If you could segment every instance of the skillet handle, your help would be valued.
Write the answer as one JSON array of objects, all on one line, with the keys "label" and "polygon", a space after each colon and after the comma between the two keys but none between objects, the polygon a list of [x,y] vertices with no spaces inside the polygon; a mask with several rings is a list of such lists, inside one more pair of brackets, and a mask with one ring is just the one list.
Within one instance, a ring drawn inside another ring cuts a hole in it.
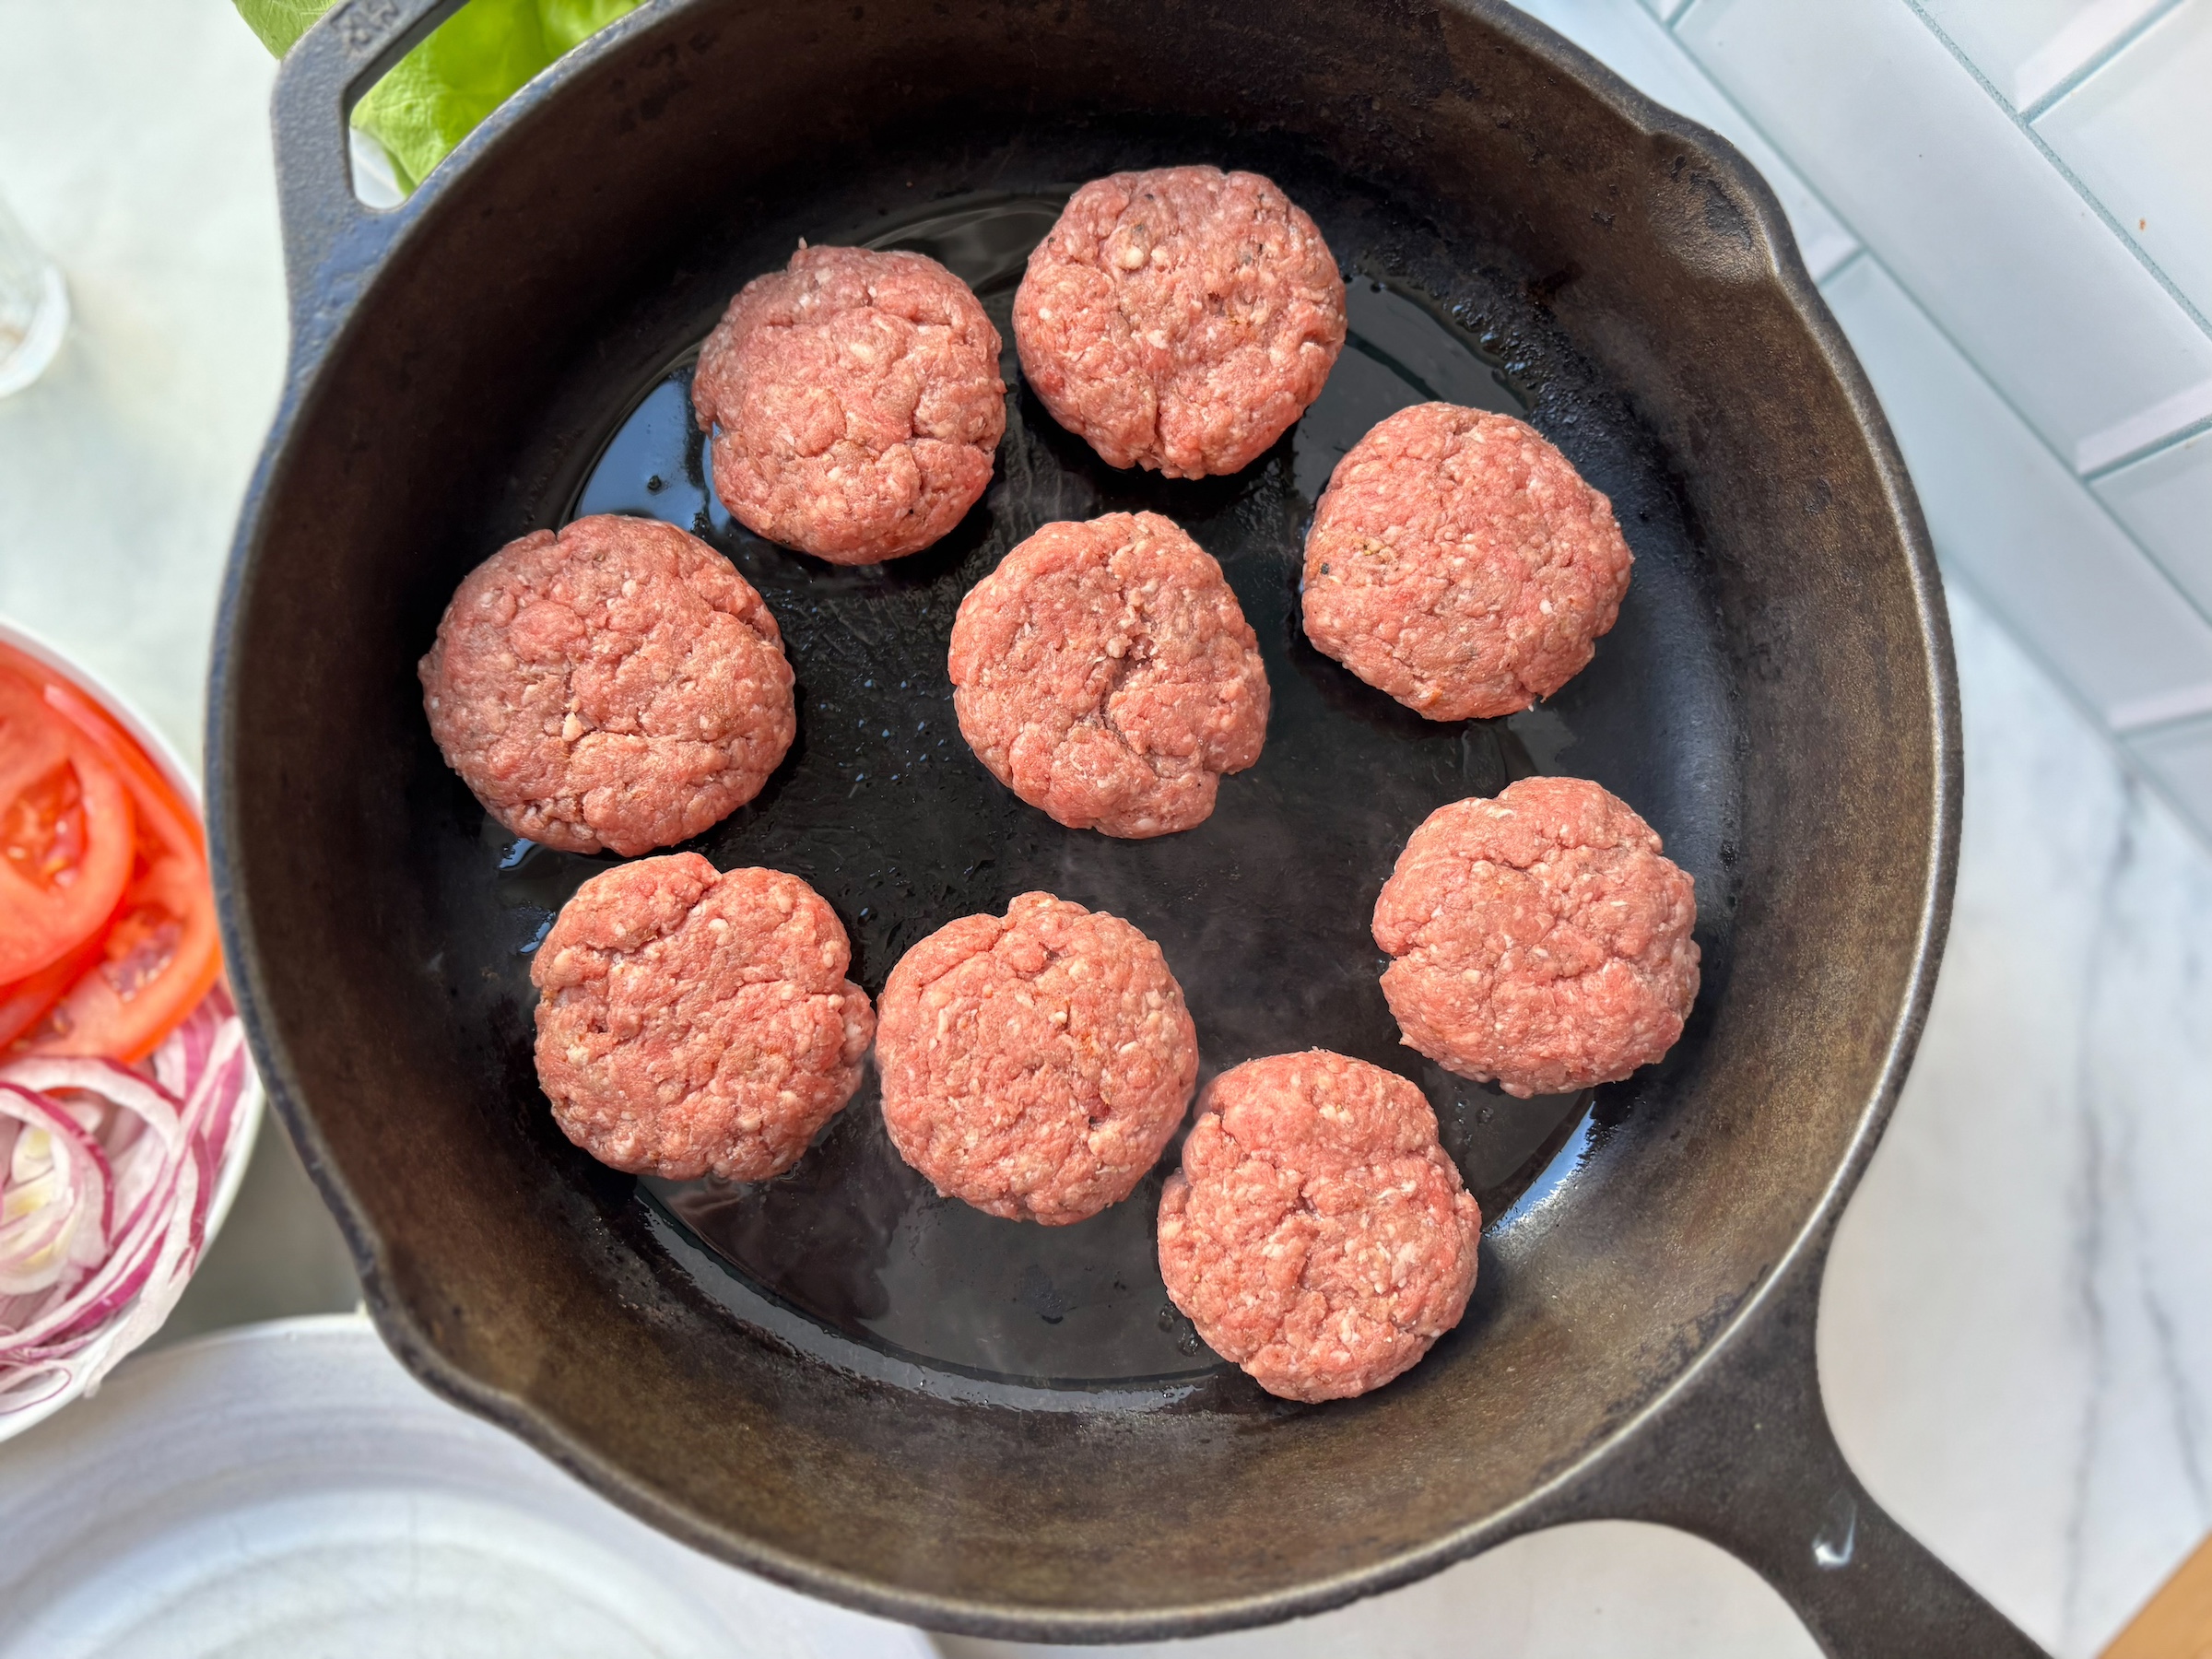
[{"label": "skillet handle", "polygon": [[347,119],[359,96],[462,4],[462,0],[341,0],[297,41],[279,66],[273,103],[273,128],[295,367],[318,356],[385,250],[410,218],[408,205],[382,212],[367,208],[354,194]]},{"label": "skillet handle", "polygon": [[1814,1336],[1823,1251],[1804,1252],[1783,1283],[1677,1396],[1659,1406],[1620,1465],[1602,1467],[1571,1505],[1584,1516],[1647,1521],[1685,1530],[1715,1543],[1757,1571],[1783,1597],[1833,1659],[2041,1659],[2043,1652],[1882,1511],[1852,1473],[1833,1436],[1820,1398]]}]

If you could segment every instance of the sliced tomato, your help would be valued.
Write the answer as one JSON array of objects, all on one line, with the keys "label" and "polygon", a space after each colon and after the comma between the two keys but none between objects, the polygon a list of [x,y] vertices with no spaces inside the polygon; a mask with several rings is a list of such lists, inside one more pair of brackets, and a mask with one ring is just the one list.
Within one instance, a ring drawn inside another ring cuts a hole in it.
[{"label": "sliced tomato", "polygon": [[53,964],[23,979],[0,987],[0,1053],[49,1012],[71,986],[101,958],[107,936],[103,930]]},{"label": "sliced tomato", "polygon": [[220,972],[219,943],[204,860],[171,853],[142,859],[97,959],[15,1048],[21,1053],[106,1056],[130,1065],[150,1053],[206,994]]},{"label": "sliced tomato", "polygon": [[133,871],[133,813],[132,796],[99,746],[47,702],[41,687],[0,670],[0,984],[23,980],[69,956],[101,930],[117,903]]},{"label": "sliced tomato", "polygon": [[196,812],[179,794],[129,731],[81,688],[37,659],[0,642],[0,666],[40,687],[47,705],[77,731],[92,739],[102,754],[146,791],[159,795],[169,804],[172,816],[182,822],[194,848],[205,849]]},{"label": "sliced tomato", "polygon": [[0,665],[38,681],[46,707],[119,777],[134,817],[134,853],[126,883],[88,963],[26,1031],[0,1041],[10,1053],[105,1056],[129,1065],[147,1055],[204,997],[220,974],[221,957],[201,830],[194,812],[128,733],[76,687],[27,656],[0,646]]}]

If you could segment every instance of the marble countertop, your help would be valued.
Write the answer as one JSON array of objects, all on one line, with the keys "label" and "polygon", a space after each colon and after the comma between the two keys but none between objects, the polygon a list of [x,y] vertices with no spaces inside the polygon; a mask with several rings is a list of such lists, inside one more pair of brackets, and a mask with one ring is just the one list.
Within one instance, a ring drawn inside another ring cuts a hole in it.
[{"label": "marble countertop", "polygon": [[[1952,938],[1925,1039],[1903,1103],[1841,1225],[1820,1307],[1822,1385],[1843,1448],[1877,1499],[2034,1636],[2067,1659],[2093,1654],[2212,1524],[2212,853],[2184,830],[1970,591],[1951,596],[1969,736],[1965,841]],[[276,395],[284,348],[282,285],[266,120],[272,65],[222,0],[147,8],[130,0],[0,0],[0,191],[67,272],[79,321],[46,380],[0,406],[0,612],[76,652],[196,756],[210,618],[233,514]],[[1707,1544],[1654,1527],[1604,1524],[1533,1535],[1401,1592],[1288,1628],[1128,1652],[1209,1655],[1414,1655],[1447,1652],[1518,1659],[1814,1654],[1809,1636],[1751,1573]],[[231,1221],[168,1333],[351,1304],[345,1256],[280,1135],[269,1134]],[[1049,1652],[947,1640],[959,1654]]]}]

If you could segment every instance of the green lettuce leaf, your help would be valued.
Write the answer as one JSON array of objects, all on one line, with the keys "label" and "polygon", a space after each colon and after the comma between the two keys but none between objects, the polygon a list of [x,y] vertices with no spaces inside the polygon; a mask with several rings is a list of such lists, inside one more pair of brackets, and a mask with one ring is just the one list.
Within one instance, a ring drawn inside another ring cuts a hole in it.
[{"label": "green lettuce leaf", "polygon": [[273,54],[281,56],[335,0],[235,0],[236,6],[243,19]]},{"label": "green lettuce leaf", "polygon": [[[634,8],[640,0],[471,0],[407,54],[361,99],[352,113],[353,124],[378,140],[390,157],[401,186],[409,192],[481,121],[530,78],[599,29]],[[270,50],[281,55],[335,0],[233,0],[242,18]]]}]

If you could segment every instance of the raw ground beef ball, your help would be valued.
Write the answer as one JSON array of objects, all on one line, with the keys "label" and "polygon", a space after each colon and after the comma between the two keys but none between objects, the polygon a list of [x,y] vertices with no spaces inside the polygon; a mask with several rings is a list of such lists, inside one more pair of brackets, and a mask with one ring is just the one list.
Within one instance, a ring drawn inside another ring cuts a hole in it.
[{"label": "raw ground beef ball", "polygon": [[1700,983],[1693,878],[1661,853],[1661,840],[1632,809],[1594,782],[1532,776],[1511,784],[1495,799],[1471,798],[1441,807],[1415,830],[1377,900],[1372,936],[1394,960],[1381,983],[1406,1043],[1459,1076],[1498,1083],[1515,1097],[1570,1091],[1621,1077],[1664,1056],[1679,1036]]},{"label": "raw ground beef ball", "polygon": [[999,336],[971,291],[943,265],[917,253],[801,246],[785,270],[758,276],[738,293],[702,349],[691,391],[698,426],[712,432],[713,487],[733,515],[759,535],[841,565],[868,564],[918,551],[951,531],[985,490],[1006,420]]},{"label": "raw ground beef ball", "polygon": [[1399,411],[1376,426],[1337,463],[1306,541],[1302,604],[1305,631],[1315,646],[1369,683],[1431,720],[1453,721],[1516,713],[1552,693],[1590,662],[1595,639],[1613,628],[1633,559],[1605,496],[1587,485],[1563,455],[1527,424],[1495,413],[1432,402]]},{"label": "raw ground beef ball", "polygon": [[990,771],[1023,799],[1065,826],[1143,839],[1186,830],[1205,821],[1214,808],[1220,775],[1253,766],[1264,742],[1271,698],[1256,640],[1217,562],[1171,521],[1153,513],[1116,513],[1088,522],[1050,523],[1013,549],[962,601],[953,628],[948,664],[961,734]]},{"label": "raw ground beef ball", "polygon": [[1023,372],[1052,415],[1116,467],[1142,465],[1175,478],[1236,473],[1265,452],[1318,396],[1346,339],[1345,288],[1333,257],[1312,219],[1260,174],[1194,166],[1114,174],[1079,188],[1030,261],[1014,305],[1014,329]]},{"label": "raw ground beef ball", "polygon": [[792,673],[775,620],[759,594],[718,552],[677,528],[649,520],[601,514],[512,541],[465,578],[442,617],[433,646],[418,666],[431,731],[447,761],[496,818],[515,834],[566,852],[636,854],[697,835],[755,796],[786,753],[795,731]]},{"label": "raw ground beef ball", "polygon": [[981,914],[958,920],[912,947],[895,967],[883,992],[877,1051],[886,1125],[901,1157],[943,1193],[1000,1218],[1054,1225],[1081,1221],[1125,1197],[1149,1170],[1184,1116],[1197,1075],[1196,1038],[1181,990],[1157,945],[1125,921],[1041,893],[1017,897],[1003,920]]},{"label": "raw ground beef ball", "polygon": [[1162,1197],[1157,1235],[1160,1267],[1170,1295],[1208,1345],[1277,1396],[1313,1403],[1363,1394],[1404,1373],[1463,1317],[1475,1282],[1481,1215],[1439,1142],[1435,1117],[1420,1090],[1408,1080],[1367,1063],[1319,1050],[1249,1061],[1216,1077],[1201,1099],[1198,1116]]},{"label": "raw ground beef ball", "polygon": [[532,963],[537,990],[535,1065],[559,1127],[576,1145],[616,1170],[681,1180],[710,1173],[736,1181],[763,1181],[789,1168],[856,1089],[876,1022],[865,994],[848,980],[848,937],[831,908],[800,878],[757,867],[720,873],[701,855],[686,853],[637,861],[590,878],[562,909]]}]

